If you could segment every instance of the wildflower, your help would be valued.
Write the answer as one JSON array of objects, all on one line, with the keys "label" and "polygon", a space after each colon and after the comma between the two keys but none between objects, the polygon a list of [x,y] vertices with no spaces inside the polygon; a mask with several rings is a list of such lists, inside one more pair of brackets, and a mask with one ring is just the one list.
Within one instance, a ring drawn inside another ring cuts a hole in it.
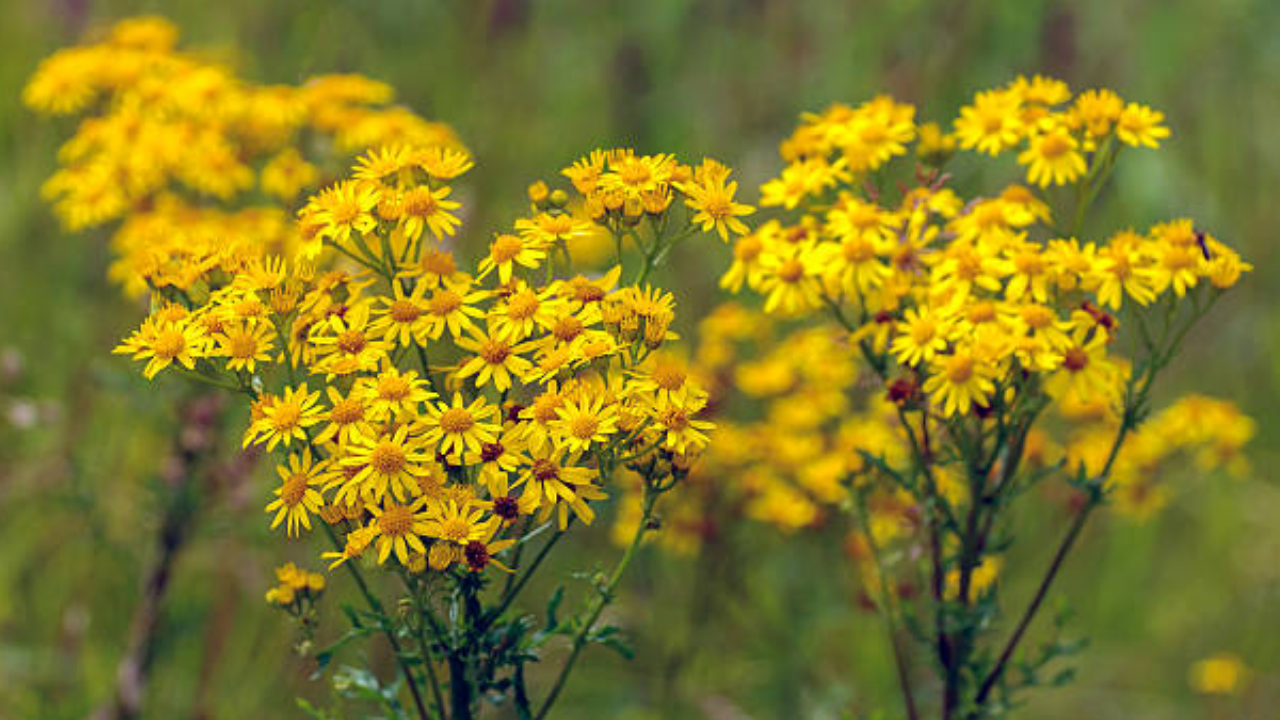
[{"label": "wildflower", "polygon": [[708,232],[714,229],[722,239],[727,241],[730,230],[737,235],[745,235],[749,229],[737,218],[755,212],[752,207],[734,202],[733,198],[737,188],[737,182],[726,182],[727,176],[717,175],[706,179],[703,183],[684,184],[679,187],[687,194],[686,203],[695,213],[692,220],[694,224],[700,225],[703,232]]},{"label": "wildflower", "polygon": [[438,403],[429,405],[424,420],[427,430],[423,440],[432,444],[439,443],[438,452],[443,455],[459,455],[464,451],[477,452],[483,444],[493,442],[496,438],[500,427],[490,421],[498,409],[488,404],[483,397],[478,397],[468,405],[464,403],[460,393],[455,393],[451,403]]},{"label": "wildflower", "polygon": [[305,451],[300,454],[291,455],[287,465],[283,464],[276,467],[282,482],[281,486],[274,491],[277,499],[267,505],[265,511],[276,513],[271,525],[272,530],[287,520],[287,534],[291,537],[296,536],[298,525],[311,530],[310,513],[318,513],[324,502],[323,496],[313,487],[321,482],[324,465],[315,463],[310,453]]},{"label": "wildflower", "polygon": [[940,408],[945,417],[968,414],[974,405],[985,406],[996,389],[992,380],[996,368],[989,358],[980,357],[970,347],[958,347],[949,355],[936,355],[930,365],[930,374],[924,383],[923,389]]},{"label": "wildflower", "polygon": [[218,344],[216,354],[227,358],[226,368],[233,371],[243,370],[252,374],[256,371],[257,363],[270,361],[270,354],[273,348],[273,342],[270,336],[271,331],[267,322],[252,322],[246,324],[234,325],[224,328],[223,332],[212,336]]},{"label": "wildflower", "polygon": [[1170,130],[1163,124],[1164,114],[1137,103],[1129,103],[1120,114],[1116,124],[1116,135],[1122,142],[1135,147],[1157,148],[1160,141],[1170,136]]},{"label": "wildflower", "polygon": [[419,498],[406,505],[388,502],[385,506],[369,505],[368,510],[374,516],[369,526],[373,531],[369,542],[376,542],[378,564],[384,563],[393,551],[398,562],[403,565],[409,565],[411,551],[426,555],[427,549],[421,538],[429,533],[429,515],[422,510],[426,498]]},{"label": "wildflower", "polygon": [[1028,182],[1041,186],[1070,184],[1085,174],[1087,168],[1084,156],[1078,151],[1079,143],[1064,125],[1056,124],[1047,128],[1038,130],[1029,135],[1029,148],[1018,155],[1018,163],[1028,166]]},{"label": "wildflower", "polygon": [[306,428],[321,422],[322,412],[316,405],[320,392],[309,392],[306,382],[297,387],[285,389],[282,395],[271,397],[263,409],[262,416],[251,424],[245,433],[243,445],[266,443],[269,451],[274,450],[277,444],[291,445],[295,441],[306,441]]}]

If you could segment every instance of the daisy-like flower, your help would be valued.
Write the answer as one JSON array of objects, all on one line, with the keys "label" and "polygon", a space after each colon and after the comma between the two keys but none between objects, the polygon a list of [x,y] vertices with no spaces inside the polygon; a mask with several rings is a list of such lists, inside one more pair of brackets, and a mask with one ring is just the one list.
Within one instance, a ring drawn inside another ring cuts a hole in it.
[{"label": "daisy-like flower", "polygon": [[176,361],[189,370],[194,369],[196,360],[204,355],[205,336],[200,326],[187,319],[171,321],[153,321],[150,317],[140,328],[112,351],[119,354],[131,354],[135,360],[148,359],[143,374],[148,380]]},{"label": "daisy-like flower", "polygon": [[323,481],[325,463],[316,463],[308,450],[300,455],[296,454],[290,456],[287,464],[277,465],[277,471],[283,483],[274,492],[277,498],[266,506],[265,511],[276,513],[271,525],[272,530],[287,520],[287,535],[292,538],[298,534],[298,525],[311,530],[310,514],[319,512],[325,500],[314,486]]},{"label": "daisy-like flower", "polygon": [[345,313],[330,315],[327,322],[315,328],[310,334],[309,339],[318,357],[314,368],[331,376],[351,374],[376,370],[393,346],[370,327],[370,303],[365,301],[348,308]]},{"label": "daisy-like flower", "polygon": [[499,498],[508,495],[510,476],[529,460],[525,451],[526,443],[523,439],[524,429],[517,424],[509,424],[495,441],[483,444],[479,450],[464,454],[464,464],[478,467],[478,482],[487,487],[491,498]]},{"label": "daisy-like flower", "polygon": [[281,444],[288,446],[294,441],[306,441],[306,429],[322,421],[323,411],[316,405],[320,391],[309,392],[307,384],[303,383],[299,387],[285,389],[283,395],[271,397],[262,407],[261,416],[250,425],[245,434],[243,446],[266,443],[269,451]]},{"label": "daisy-like flower", "polygon": [[482,445],[494,441],[500,429],[498,425],[491,421],[499,409],[488,404],[483,397],[478,397],[467,406],[460,393],[455,393],[451,403],[428,404],[424,424],[427,429],[423,439],[428,444],[438,443],[438,452],[445,456],[459,456],[465,451],[478,452]]},{"label": "daisy-like flower", "polygon": [[1017,96],[1000,90],[994,90],[979,93],[975,96],[973,104],[963,107],[954,125],[955,133],[961,147],[965,149],[975,149],[979,152],[994,156],[1015,146],[1020,140],[1024,131]]},{"label": "daisy-like flower", "polygon": [[702,410],[702,403],[684,408],[672,405],[658,410],[655,419],[658,423],[657,429],[662,435],[661,446],[679,455],[684,455],[704,450],[709,442],[709,438],[706,433],[715,428],[714,424],[694,417]]},{"label": "daisy-like flower", "polygon": [[252,374],[256,371],[257,363],[270,361],[270,354],[273,348],[271,334],[272,330],[268,322],[252,322],[223,326],[223,331],[212,337],[218,344],[215,354],[227,358],[226,365],[227,369],[233,371],[243,370]]},{"label": "daisy-like flower", "polygon": [[945,417],[968,414],[974,405],[985,406],[995,389],[992,379],[996,373],[992,363],[977,355],[971,347],[960,345],[949,355],[937,355],[930,364],[930,374],[922,387]]},{"label": "daisy-like flower", "polygon": [[464,174],[474,166],[474,162],[469,154],[461,150],[440,146],[432,146],[411,153],[410,160],[415,163],[432,177],[438,180],[451,180]]},{"label": "daisy-like flower", "polygon": [[367,404],[369,417],[374,420],[381,422],[399,419],[406,416],[411,418],[417,415],[420,404],[435,397],[435,393],[427,389],[425,381],[419,378],[417,371],[402,371],[393,366],[388,366],[373,378],[363,378],[357,382],[356,387]]},{"label": "daisy-like flower", "polygon": [[1107,403],[1113,405],[1119,402],[1128,373],[1126,368],[1107,354],[1107,333],[1095,332],[1090,336],[1085,330],[1075,332],[1071,343],[1062,354],[1060,368],[1049,377],[1045,384],[1045,389],[1053,398],[1086,401],[1102,400]]},{"label": "daisy-like flower", "polygon": [[490,332],[499,333],[515,341],[521,341],[533,334],[537,326],[547,327],[558,313],[559,306],[564,302],[555,296],[551,289],[537,290],[521,283],[515,290],[506,296],[505,300],[494,307],[489,313]]},{"label": "daisy-like flower", "polygon": [[570,214],[541,213],[531,219],[518,219],[514,225],[520,235],[535,246],[548,247],[559,241],[564,242],[591,234],[593,225],[590,221],[576,219]]},{"label": "daisy-like flower", "polygon": [[520,378],[532,368],[532,363],[520,355],[535,349],[536,343],[517,343],[510,340],[491,326],[485,334],[474,330],[470,338],[461,338],[456,341],[458,347],[474,355],[462,363],[454,376],[461,379],[475,376],[475,387],[481,388],[490,383],[500,392],[508,391],[513,385],[513,377]]},{"label": "daisy-like flower", "polygon": [[570,398],[556,410],[557,418],[550,426],[558,443],[572,453],[585,452],[594,444],[607,442],[610,435],[617,431],[617,409],[614,403],[606,401],[604,393],[584,394],[576,398]]},{"label": "daisy-like flower", "polygon": [[521,511],[526,512],[539,511],[541,520],[548,518],[554,510],[559,509],[558,524],[561,529],[567,527],[569,509],[585,524],[589,524],[595,519],[595,512],[585,501],[606,498],[600,487],[593,484],[594,471],[576,465],[577,456],[566,457],[564,448],[549,449],[547,453],[535,454],[532,463],[524,472],[519,481],[525,489],[520,497]]},{"label": "daisy-like flower", "polygon": [[821,270],[817,263],[819,257],[804,245],[779,245],[771,248],[761,259],[760,291],[765,295],[764,312],[779,312],[785,315],[797,314],[821,305]]},{"label": "daisy-like flower", "polygon": [[1160,147],[1160,141],[1169,136],[1169,128],[1165,127],[1165,114],[1131,101],[1120,114],[1120,119],[1116,121],[1116,137],[1120,137],[1120,142],[1137,147]]},{"label": "daisy-like flower", "polygon": [[1028,148],[1018,155],[1018,163],[1028,166],[1028,181],[1041,187],[1072,183],[1085,174],[1087,167],[1084,156],[1079,152],[1079,143],[1071,134],[1068,128],[1063,123],[1055,123],[1034,133],[1028,138]]},{"label": "daisy-like flower", "polygon": [[400,197],[401,227],[407,240],[417,240],[422,234],[424,228],[429,229],[436,240],[441,240],[454,234],[461,221],[449,211],[459,209],[462,204],[447,199],[452,190],[446,185],[434,190],[428,186],[418,186],[404,192]]},{"label": "daisy-like flower", "polygon": [[697,405],[705,399],[705,392],[690,380],[688,366],[682,361],[664,352],[655,353],[646,363],[646,367],[633,372],[626,386],[626,395],[631,396],[644,395],[651,397],[653,406],[659,408],[668,406],[687,407]]},{"label": "daisy-like flower", "polygon": [[359,158],[353,169],[353,176],[358,179],[374,181],[381,181],[397,175],[409,164],[410,156],[409,150],[403,146],[383,146],[385,147],[371,149]]},{"label": "daisy-like flower", "polygon": [[335,502],[353,502],[358,499],[380,503],[389,491],[399,503],[421,494],[417,478],[430,472],[427,466],[433,458],[423,450],[428,441],[410,435],[408,425],[401,425],[392,432],[370,437],[354,437],[347,448],[347,454],[339,459],[340,466],[358,470],[350,479],[340,478],[334,481],[342,485]]},{"label": "daisy-like flower", "polygon": [[376,184],[363,181],[342,181],[318,194],[300,214],[308,221],[319,226],[319,236],[328,238],[340,244],[348,242],[353,232],[362,235],[371,232],[377,225],[377,220],[372,212],[379,202],[379,192]]},{"label": "daisy-like flower", "polygon": [[685,203],[696,212],[692,219],[693,224],[700,226],[703,232],[710,232],[713,228],[721,238],[727,242],[729,233],[744,235],[748,232],[748,227],[738,218],[754,213],[754,207],[733,201],[737,188],[737,182],[727,182],[727,173],[710,173],[702,182],[682,183],[679,187],[686,196]]},{"label": "daisy-like flower", "polygon": [[369,325],[370,330],[374,335],[381,334],[384,340],[393,342],[402,347],[415,343],[422,344],[428,331],[428,306],[424,296],[427,289],[427,283],[417,282],[409,293],[405,291],[401,281],[392,283],[392,297],[381,296],[376,299],[381,306],[376,312],[376,316]]},{"label": "daisy-like flower", "polygon": [[374,435],[371,409],[365,393],[355,385],[345,398],[338,389],[330,386],[326,389],[331,409],[322,417],[327,423],[315,437],[315,444],[334,442],[341,447],[347,445],[354,437]]},{"label": "daisy-like flower", "polygon": [[897,360],[904,365],[914,366],[931,361],[937,354],[945,349],[952,330],[952,321],[939,316],[929,308],[911,308],[906,310],[903,320],[896,325],[896,333],[891,346],[891,351]]},{"label": "daisy-like flower", "polygon": [[456,339],[464,333],[476,329],[474,318],[484,317],[484,311],[473,305],[488,297],[489,293],[482,290],[472,290],[470,280],[457,283],[445,283],[435,290],[427,302],[428,313],[426,323],[426,336],[433,340],[439,339],[447,329],[452,337]]},{"label": "daisy-like flower", "polygon": [[427,498],[419,498],[406,505],[390,502],[382,506],[372,504],[368,506],[368,511],[374,516],[369,526],[374,530],[370,538],[370,542],[376,542],[378,563],[384,563],[393,551],[400,564],[409,566],[411,551],[425,556],[427,549],[421,538],[428,533],[430,514],[423,509]]},{"label": "daisy-like flower", "polygon": [[501,519],[492,515],[487,518],[483,507],[475,507],[467,503],[460,504],[452,500],[446,500],[441,505],[439,512],[426,523],[426,535],[439,541],[464,546],[471,541],[493,536],[494,526],[501,524]]},{"label": "daisy-like flower", "polygon": [[499,282],[503,285],[510,283],[515,267],[519,266],[531,269],[537,268],[546,257],[546,250],[538,244],[518,235],[500,234],[490,243],[488,255],[479,262],[479,279],[483,279],[491,272],[497,271]]}]

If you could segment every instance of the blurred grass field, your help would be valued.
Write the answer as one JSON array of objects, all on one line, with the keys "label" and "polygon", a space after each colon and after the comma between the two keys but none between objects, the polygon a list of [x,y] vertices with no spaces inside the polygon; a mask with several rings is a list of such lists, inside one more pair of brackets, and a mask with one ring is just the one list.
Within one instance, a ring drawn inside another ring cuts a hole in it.
[{"label": "blurred grass field", "polygon": [[[1204,322],[1160,389],[1163,398],[1187,388],[1235,400],[1258,420],[1251,480],[1178,477],[1175,502],[1146,524],[1111,518],[1092,527],[1060,586],[1077,613],[1071,628],[1093,639],[1074,684],[1041,695],[1024,718],[1271,718],[1280,702],[1280,486],[1275,481],[1280,321],[1274,313],[1280,262],[1272,246],[1280,218],[1272,184],[1280,177],[1280,4],[1266,0],[991,1],[652,0],[631,4],[590,0],[173,2],[7,1],[0,6],[0,524],[0,718],[83,718],[108,697],[152,545],[177,383],[138,393],[142,380],[109,350],[140,313],[103,278],[107,255],[102,236],[63,236],[37,193],[72,125],[38,119],[20,106],[20,89],[39,59],[100,24],[141,12],[162,13],[179,24],[187,41],[229,59],[254,80],[295,81],[315,72],[355,71],[389,82],[409,107],[455,126],[479,160],[466,191],[472,252],[523,205],[523,190],[592,148],[617,144],[721,160],[739,169],[748,188],[777,170],[776,145],[802,111],[885,92],[919,104],[926,119],[947,119],[973,92],[1023,73],[1051,72],[1080,90],[1101,85],[1165,111],[1175,135],[1162,152],[1128,155],[1093,226],[1098,232],[1188,215],[1253,261],[1256,271]],[[616,610],[637,641],[639,656],[631,663],[599,652],[570,684],[560,717],[838,717],[845,708],[896,707],[891,672],[876,619],[858,611],[838,537],[813,533],[783,542],[771,530],[743,525],[713,566],[649,554]],[[209,495],[168,597],[145,717],[256,718],[296,716],[295,695],[325,702],[325,690],[291,654],[292,628],[260,600],[272,569],[287,553],[264,529],[265,484],[225,484]],[[1187,688],[1187,666],[1221,649],[1239,653],[1256,671],[1251,690],[1242,699],[1206,704]],[[710,306],[728,251],[704,246],[701,255],[685,255],[670,283],[695,289],[687,319]],[[1062,522],[1049,511],[1019,521],[1024,553],[1046,553]],[[611,552],[603,529],[578,548],[590,558]],[[286,550],[294,560],[311,554],[297,542]]]}]

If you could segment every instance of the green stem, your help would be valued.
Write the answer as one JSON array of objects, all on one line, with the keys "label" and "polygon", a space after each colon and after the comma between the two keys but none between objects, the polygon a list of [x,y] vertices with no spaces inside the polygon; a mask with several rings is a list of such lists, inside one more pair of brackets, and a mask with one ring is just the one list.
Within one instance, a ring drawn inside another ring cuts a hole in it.
[{"label": "green stem", "polygon": [[649,530],[654,505],[658,496],[646,482],[641,518],[629,546],[604,585],[598,588],[598,594],[590,606],[585,620],[574,637],[570,654],[536,716],[534,720],[544,720],[562,690],[577,659],[587,643],[587,637],[607,605],[612,601],[617,587],[625,571],[634,557],[644,537]]},{"label": "green stem", "polygon": [[[419,720],[430,720],[430,716],[423,701],[415,679],[403,656],[400,645],[393,631],[382,621],[385,616],[381,603],[371,591],[361,573],[354,562],[347,562],[342,565],[347,568],[360,591],[373,613],[379,616],[379,625],[392,648],[398,665],[405,678],[417,710]],[[332,528],[326,522],[321,524],[335,549],[341,552],[342,546]]]}]

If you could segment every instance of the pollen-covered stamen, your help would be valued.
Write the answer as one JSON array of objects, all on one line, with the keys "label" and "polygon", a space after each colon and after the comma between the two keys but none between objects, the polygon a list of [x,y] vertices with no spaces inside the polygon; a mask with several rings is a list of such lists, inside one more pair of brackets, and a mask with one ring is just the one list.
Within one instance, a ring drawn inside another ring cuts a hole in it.
[{"label": "pollen-covered stamen", "polygon": [[1078,347],[1072,347],[1064,354],[1063,361],[1063,367],[1071,372],[1078,372],[1087,367],[1089,360],[1088,354],[1082,349]]},{"label": "pollen-covered stamen", "polygon": [[560,469],[557,464],[544,458],[541,458],[534,461],[532,468],[533,477],[538,481],[543,482],[547,482],[559,479]]},{"label": "pollen-covered stamen", "polygon": [[171,360],[181,354],[186,349],[186,339],[181,331],[176,328],[170,327],[160,331],[152,344],[153,351],[158,358]]},{"label": "pollen-covered stamen", "polygon": [[440,523],[439,529],[440,535],[440,539],[451,542],[460,543],[466,539],[470,531],[470,526],[464,518],[457,517],[447,519]]},{"label": "pollen-covered stamen", "polygon": [[396,300],[389,307],[388,314],[394,322],[401,324],[407,324],[412,323],[418,319],[423,314],[423,310],[416,303],[406,300]]},{"label": "pollen-covered stamen", "polygon": [[347,425],[361,421],[364,417],[365,408],[363,403],[357,399],[351,398],[347,398],[335,403],[330,413],[330,420],[339,425]]},{"label": "pollen-covered stamen", "polygon": [[460,309],[463,304],[463,299],[459,294],[453,291],[445,289],[435,292],[428,303],[428,311],[433,315],[439,317],[446,316]]},{"label": "pollen-covered stamen", "polygon": [[494,262],[500,264],[511,262],[524,248],[523,240],[517,236],[505,234],[497,236],[490,246],[490,255]]},{"label": "pollen-covered stamen", "polygon": [[375,472],[384,475],[392,475],[400,472],[407,466],[407,457],[403,448],[391,441],[383,441],[374,447],[369,456],[369,463]]},{"label": "pollen-covered stamen", "polygon": [[440,427],[447,433],[456,434],[464,433],[472,428],[475,424],[475,419],[469,411],[464,408],[450,408],[440,415],[439,422]]},{"label": "pollen-covered stamen", "polygon": [[588,440],[594,436],[599,426],[599,420],[592,416],[588,415],[581,415],[572,419],[568,424],[569,433],[573,436],[581,440]]},{"label": "pollen-covered stamen", "polygon": [[504,363],[510,355],[511,351],[510,345],[502,341],[491,339],[487,339],[479,346],[479,356],[487,363],[493,365],[500,365]]},{"label": "pollen-covered stamen", "polygon": [[283,483],[280,496],[282,501],[290,507],[298,505],[304,499],[308,484],[308,477],[304,474],[295,474],[290,477]]},{"label": "pollen-covered stamen", "polygon": [[337,347],[343,352],[349,355],[355,355],[364,350],[367,344],[367,340],[363,333],[359,330],[352,329],[344,332],[337,337],[336,342]]},{"label": "pollen-covered stamen", "polygon": [[407,534],[411,531],[414,523],[413,513],[407,507],[392,505],[385,509],[378,519],[378,529],[383,535],[396,536]]},{"label": "pollen-covered stamen", "polygon": [[408,380],[402,377],[394,375],[386,375],[379,378],[377,383],[376,390],[378,397],[384,400],[399,402],[409,395],[412,389],[411,385]]},{"label": "pollen-covered stamen", "polygon": [[793,258],[787,260],[780,265],[777,271],[778,278],[784,282],[789,283],[796,283],[804,277],[804,265],[798,260]]},{"label": "pollen-covered stamen", "polygon": [[566,315],[557,319],[555,324],[552,329],[552,333],[560,342],[570,342],[579,336],[584,331],[584,326],[581,320],[573,315]]}]

